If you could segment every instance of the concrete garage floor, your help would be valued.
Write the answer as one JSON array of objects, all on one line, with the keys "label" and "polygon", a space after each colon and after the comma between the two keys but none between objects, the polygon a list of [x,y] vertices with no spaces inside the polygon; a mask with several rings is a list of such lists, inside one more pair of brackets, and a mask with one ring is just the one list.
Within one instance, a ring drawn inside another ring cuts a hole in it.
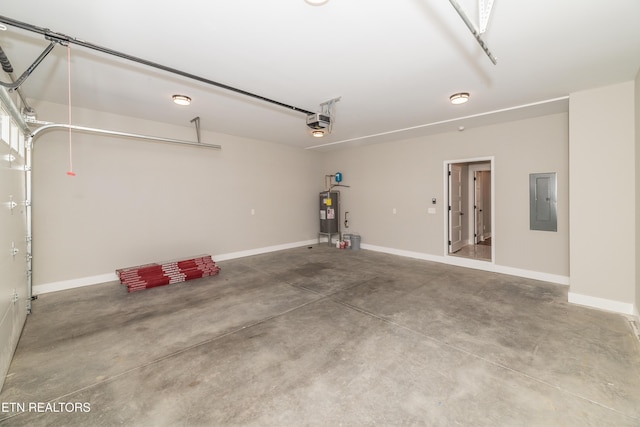
[{"label": "concrete garage floor", "polygon": [[[565,286],[371,252],[340,250],[322,245],[295,249],[218,263],[223,268],[220,276],[128,294],[117,282],[43,295],[34,304],[0,398],[3,405],[12,404],[19,413],[0,412],[0,425],[128,426],[358,426],[362,425],[493,426],[640,426],[640,345],[626,317],[568,304]],[[46,412],[29,411],[29,404],[36,403]],[[85,411],[65,412],[76,405]],[[26,405],[22,414],[17,404]]]}]

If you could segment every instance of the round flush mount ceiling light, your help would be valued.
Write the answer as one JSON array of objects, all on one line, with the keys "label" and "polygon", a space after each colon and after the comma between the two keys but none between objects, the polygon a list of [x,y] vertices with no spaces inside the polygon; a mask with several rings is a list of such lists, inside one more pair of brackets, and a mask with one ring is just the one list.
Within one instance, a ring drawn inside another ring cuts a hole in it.
[{"label": "round flush mount ceiling light", "polygon": [[318,6],[326,4],[329,1],[327,0],[305,0],[306,2],[307,3],[314,6]]},{"label": "round flush mount ceiling light", "polygon": [[450,96],[450,102],[455,105],[464,104],[464,103],[468,102],[470,96],[469,93],[465,92],[460,92],[462,93],[457,93]]},{"label": "round flush mount ceiling light", "polygon": [[324,136],[324,134],[325,134],[323,130],[315,130],[311,132],[312,136],[315,137],[319,138]]},{"label": "round flush mount ceiling light", "polygon": [[172,98],[173,102],[177,104],[177,105],[186,106],[190,105],[191,101],[191,98],[187,96],[183,95],[173,95]]}]

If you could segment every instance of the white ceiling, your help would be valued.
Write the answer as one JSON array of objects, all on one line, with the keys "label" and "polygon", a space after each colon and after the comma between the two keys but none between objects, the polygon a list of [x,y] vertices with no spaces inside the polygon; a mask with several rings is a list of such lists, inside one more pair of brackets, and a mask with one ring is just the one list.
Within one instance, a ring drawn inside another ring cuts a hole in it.
[{"label": "white ceiling", "polygon": [[[338,97],[332,134],[321,139],[310,136],[302,113],[82,47],[71,44],[71,87],[72,105],[186,126],[198,115],[203,129],[306,148],[328,144],[321,149],[332,149],[457,129],[481,124],[567,110],[567,96],[574,91],[632,80],[640,68],[640,0],[495,0],[487,31],[482,36],[499,63],[493,65],[448,0],[330,0],[325,6],[310,6],[303,0],[185,0],[175,2],[117,0],[103,1],[71,0],[2,0],[0,15],[118,51],[310,111],[319,111],[322,102]],[[38,100],[68,104],[67,47],[58,45],[21,87],[37,112]],[[7,31],[0,31],[0,44],[12,63],[17,78],[49,43],[43,36],[7,25]],[[478,0],[457,0],[474,23],[478,24]],[[472,94],[469,103],[453,107],[447,98],[459,90]],[[194,100],[190,107],[179,107],[170,102],[171,94],[186,94]],[[3,83],[9,78],[0,72]]]}]

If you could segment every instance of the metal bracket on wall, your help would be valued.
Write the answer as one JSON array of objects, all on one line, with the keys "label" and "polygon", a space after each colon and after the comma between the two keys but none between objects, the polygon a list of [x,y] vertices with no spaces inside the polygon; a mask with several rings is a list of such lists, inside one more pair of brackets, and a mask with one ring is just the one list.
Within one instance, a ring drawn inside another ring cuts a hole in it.
[{"label": "metal bracket on wall", "polygon": [[[56,41],[52,41],[44,50],[31,66],[27,68],[24,72],[15,82],[9,83],[5,83],[0,80],[0,85],[10,90],[18,89],[23,82],[27,79],[38,66],[46,57],[50,53],[57,43]],[[3,52],[3,59],[7,59]]]},{"label": "metal bracket on wall", "polygon": [[189,122],[194,123],[195,123],[196,132],[197,136],[197,142],[200,143],[201,143],[201,139],[200,122],[200,116],[196,117]]}]

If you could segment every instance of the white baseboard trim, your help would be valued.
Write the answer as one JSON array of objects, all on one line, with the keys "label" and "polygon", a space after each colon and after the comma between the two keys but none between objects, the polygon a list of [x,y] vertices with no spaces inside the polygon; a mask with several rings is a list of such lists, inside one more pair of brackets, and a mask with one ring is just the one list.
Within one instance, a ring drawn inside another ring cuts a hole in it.
[{"label": "white baseboard trim", "polygon": [[117,275],[114,271],[113,273],[108,273],[87,277],[67,280],[36,285],[33,286],[33,295],[36,295],[65,290],[81,287],[99,284],[119,280]]},{"label": "white baseboard trim", "polygon": [[632,303],[628,303],[596,297],[580,294],[573,292],[568,292],[568,302],[575,304],[623,314],[639,316],[637,309]]},{"label": "white baseboard trim", "polygon": [[495,265],[496,269],[492,271],[499,273],[516,276],[558,284],[562,285],[569,286],[570,282],[570,278],[567,276],[558,275],[547,273],[527,270],[504,266],[499,266]]},{"label": "white baseboard trim", "polygon": [[250,256],[273,252],[305,246],[311,245],[318,244],[318,239],[312,239],[314,240],[309,240],[277,245],[242,251],[235,252],[224,254],[220,254],[212,256],[215,262],[223,261]]},{"label": "white baseboard trim", "polygon": [[[118,275],[114,272],[87,277],[48,283],[33,286],[33,294],[36,295],[94,285],[114,281],[119,281]],[[217,262],[277,251],[304,246],[313,245],[318,243],[318,239],[309,240],[248,250],[229,253],[225,254],[213,255],[212,258]]]},{"label": "white baseboard trim", "polygon": [[374,251],[392,254],[407,257],[446,264],[486,271],[510,275],[549,282],[564,285],[569,285],[569,277],[565,276],[533,271],[498,265],[492,262],[475,260],[466,258],[451,256],[440,256],[379,246],[367,244],[361,244],[362,248]]},{"label": "white baseboard trim", "polygon": [[[361,244],[362,249],[391,254],[400,256],[487,271],[544,281],[564,285],[569,285],[569,277],[497,265],[491,262],[455,257],[440,256],[367,244]],[[570,292],[568,292],[568,302],[575,304],[634,316],[640,324],[640,314],[636,305],[632,303],[627,303]],[[33,294],[36,295],[94,285],[119,280],[117,274],[113,272],[104,274],[37,285],[33,285]],[[317,239],[303,241],[217,255],[213,256],[214,261],[222,261],[317,244]]]}]

